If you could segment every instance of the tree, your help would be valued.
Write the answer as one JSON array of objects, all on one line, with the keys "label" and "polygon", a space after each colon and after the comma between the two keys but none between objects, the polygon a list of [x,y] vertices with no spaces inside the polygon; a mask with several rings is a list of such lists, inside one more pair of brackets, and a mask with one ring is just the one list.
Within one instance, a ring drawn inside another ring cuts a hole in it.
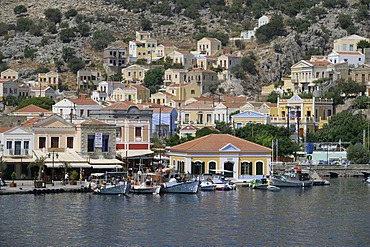
[{"label": "tree", "polygon": [[23,5],[17,5],[14,9],[14,14],[17,15],[24,13],[28,12],[27,11],[27,8]]},{"label": "tree", "polygon": [[54,100],[51,99],[46,97],[32,97],[34,98],[29,98],[21,99],[18,103],[17,110],[25,107],[32,104],[40,107],[47,110],[52,110],[52,106],[55,104]]},{"label": "tree", "polygon": [[342,79],[341,79],[339,80],[338,81],[338,89],[340,89],[342,93],[344,93],[346,96],[347,97],[353,94],[357,94],[364,93],[366,90],[366,86],[358,83],[355,81],[351,79],[349,79],[346,81]]},{"label": "tree", "polygon": [[157,92],[157,91],[163,83],[164,69],[161,67],[155,67],[157,68],[150,69],[150,70],[146,72],[144,80],[144,86],[150,89],[151,93],[153,93]]},{"label": "tree", "polygon": [[196,131],[196,138],[198,138],[211,134],[215,134],[219,133],[219,131],[213,130],[207,127],[203,127],[203,128]]},{"label": "tree", "polygon": [[369,164],[370,158],[370,154],[368,150],[362,144],[358,143],[354,145],[351,145],[346,149],[347,153],[347,158],[351,163],[358,164]]},{"label": "tree", "polygon": [[369,42],[365,40],[362,40],[357,43],[357,48],[362,50],[362,53],[364,53],[364,49],[366,48],[370,48],[370,44]]},{"label": "tree", "polygon": [[84,37],[88,37],[90,34],[90,26],[88,24],[84,23],[80,23],[79,25],[78,23],[77,29],[81,36]]},{"label": "tree", "polygon": [[31,19],[27,18],[18,18],[16,24],[17,22],[16,27],[17,25],[17,30],[21,32],[25,32],[29,31],[30,27],[33,25],[33,21]]},{"label": "tree", "polygon": [[77,10],[73,9],[69,9],[69,10],[65,12],[64,16],[66,17],[64,18],[70,19],[68,18],[73,17],[77,15],[78,14]]},{"label": "tree", "polygon": [[354,144],[358,142],[362,142],[363,134],[363,130],[367,129],[367,122],[361,114],[354,115],[348,112],[342,112],[335,115],[329,120],[328,124],[326,124],[320,129],[316,132],[311,135],[312,140],[318,142],[336,142],[340,140]]},{"label": "tree", "polygon": [[97,31],[93,33],[92,41],[91,42],[91,46],[94,48],[92,49],[98,50],[96,51],[102,50],[107,47],[110,43],[115,41],[116,40],[115,38],[110,31],[106,30],[101,30],[103,31]]},{"label": "tree", "polygon": [[38,168],[38,173],[37,180],[43,180],[44,168],[46,157],[37,157],[35,161],[29,164],[28,169],[31,169],[35,167]]},{"label": "tree", "polygon": [[269,102],[273,103],[277,103],[277,98],[278,100],[279,94],[277,92],[273,91],[269,94],[269,95],[266,101]]},{"label": "tree", "polygon": [[44,14],[47,20],[51,21],[55,23],[60,23],[62,19],[62,14],[60,10],[59,9],[49,8],[44,11]]},{"label": "tree", "polygon": [[24,57],[27,58],[31,59],[32,60],[34,59],[36,55],[37,49],[32,49],[34,48],[29,49],[29,48],[25,50],[24,53]]},{"label": "tree", "polygon": [[364,96],[357,97],[355,100],[355,105],[356,109],[367,109],[369,107],[370,99],[370,98],[364,95]]},{"label": "tree", "polygon": [[277,139],[279,140],[279,155],[285,156],[293,154],[299,150],[299,145],[290,139],[290,132],[284,127],[278,127],[268,124],[254,124],[252,123],[242,128],[235,129],[236,136],[256,143],[268,147],[272,147],[272,140]]},{"label": "tree", "polygon": [[269,23],[258,28],[256,32],[256,37],[258,42],[261,43],[267,43],[273,39],[278,36],[284,36],[286,32],[285,32],[283,19],[281,15],[274,15],[271,19]]},{"label": "tree", "polygon": [[140,21],[140,24],[143,31],[149,31],[153,29],[152,26],[152,25],[151,21],[143,17],[142,17]]},{"label": "tree", "polygon": [[78,71],[79,70],[85,67],[85,63],[84,62],[81,58],[74,57],[70,59],[68,63],[68,68],[69,66],[70,71],[76,74]]},{"label": "tree", "polygon": [[75,57],[75,53],[76,53],[74,49],[69,47],[64,47],[62,50],[62,58],[64,61],[64,62],[68,63],[70,60],[71,59]]},{"label": "tree", "polygon": [[231,128],[230,124],[227,123],[223,121],[222,122],[218,121],[216,121],[216,127],[215,125],[216,129],[217,129],[223,134],[232,134],[233,132],[232,128]]},{"label": "tree", "polygon": [[62,29],[60,33],[60,38],[63,43],[70,43],[73,39],[74,38],[76,37],[73,29],[69,28],[65,28],[67,29]]}]

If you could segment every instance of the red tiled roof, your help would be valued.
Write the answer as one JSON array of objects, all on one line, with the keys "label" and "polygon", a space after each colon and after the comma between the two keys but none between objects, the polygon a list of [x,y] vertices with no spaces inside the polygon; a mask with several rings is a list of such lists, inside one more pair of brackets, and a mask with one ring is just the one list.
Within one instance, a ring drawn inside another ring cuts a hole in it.
[{"label": "red tiled roof", "polygon": [[87,98],[80,98],[72,99],[73,98],[69,99],[69,100],[77,105],[97,105],[99,104],[95,101],[91,99]]},{"label": "red tiled roof", "polygon": [[14,79],[0,79],[0,83],[9,82],[14,81]]},{"label": "red tiled roof", "polygon": [[306,62],[314,66],[326,66],[331,64],[333,64],[328,61],[313,61],[305,60]]},{"label": "red tiled roof", "polygon": [[80,124],[82,125],[111,125],[113,124],[109,124],[92,118],[90,119],[85,121]]},{"label": "red tiled roof", "polygon": [[132,87],[139,90],[142,89],[140,90],[146,89],[147,89],[147,88],[141,85],[129,85],[129,87]]},{"label": "red tiled roof", "polygon": [[24,126],[29,127],[34,126],[32,125],[42,120],[44,119],[42,118],[32,118],[22,123],[21,126]]},{"label": "red tiled roof", "polygon": [[28,113],[34,113],[47,112],[51,112],[45,109],[32,104],[15,111],[17,113],[23,112]]},{"label": "red tiled roof", "polygon": [[185,50],[178,50],[176,51],[182,54],[191,54],[189,51]]},{"label": "red tiled roof", "polygon": [[190,141],[180,144],[170,148],[170,150],[176,150],[196,152],[197,151],[218,151],[227,145],[231,144],[242,151],[259,152],[271,152],[271,149],[255,143],[227,134],[211,134],[206,136]]},{"label": "red tiled roof", "polygon": [[338,54],[349,55],[361,55],[362,53],[358,51],[337,51]]},{"label": "red tiled roof", "polygon": [[209,38],[205,37],[202,39],[206,39],[210,41],[215,41],[222,42],[216,38]]},{"label": "red tiled roof", "polygon": [[3,133],[13,128],[11,127],[0,127],[0,133]]}]

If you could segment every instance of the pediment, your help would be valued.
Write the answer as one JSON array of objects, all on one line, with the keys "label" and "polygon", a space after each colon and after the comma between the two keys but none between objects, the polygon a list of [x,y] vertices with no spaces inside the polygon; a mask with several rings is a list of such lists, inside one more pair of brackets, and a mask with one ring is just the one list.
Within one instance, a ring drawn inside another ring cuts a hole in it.
[{"label": "pediment", "polygon": [[221,148],[219,151],[228,152],[236,151],[240,151],[240,149],[239,149],[232,144],[230,143],[228,143],[228,144]]},{"label": "pediment", "polygon": [[32,134],[32,132],[30,131],[28,131],[23,128],[19,126],[14,128],[13,128],[5,132],[4,131],[4,135],[23,135]]},{"label": "pediment", "polygon": [[59,116],[57,115],[53,115],[35,124],[34,127],[39,128],[67,128],[74,127],[74,125],[72,123],[68,122]]}]

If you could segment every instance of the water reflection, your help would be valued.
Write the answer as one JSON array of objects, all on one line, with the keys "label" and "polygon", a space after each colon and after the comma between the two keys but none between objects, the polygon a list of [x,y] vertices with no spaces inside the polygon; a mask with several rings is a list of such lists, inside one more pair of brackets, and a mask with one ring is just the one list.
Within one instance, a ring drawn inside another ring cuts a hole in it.
[{"label": "water reflection", "polygon": [[349,178],[332,179],[330,186],[307,188],[285,188],[278,193],[241,188],[235,191],[223,192],[201,192],[195,195],[130,195],[126,197],[79,194],[13,195],[0,197],[1,227],[0,246],[144,246],[254,246],[258,245],[293,246],[365,246],[364,242],[369,240],[369,220],[370,187],[361,183],[361,179]]}]

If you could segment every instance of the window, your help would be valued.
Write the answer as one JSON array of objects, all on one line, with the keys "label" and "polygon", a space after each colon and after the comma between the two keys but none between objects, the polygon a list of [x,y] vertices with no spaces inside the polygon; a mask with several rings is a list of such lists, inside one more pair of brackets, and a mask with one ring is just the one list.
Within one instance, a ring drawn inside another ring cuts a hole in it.
[{"label": "window", "polygon": [[215,174],[216,172],[216,162],[212,162],[214,161],[210,162],[209,163],[209,173],[211,174]]},{"label": "window", "polygon": [[88,135],[88,144],[87,151],[90,152],[94,152],[94,147],[95,135]]},{"label": "window", "polygon": [[47,147],[46,146],[46,137],[39,137],[39,149]]},{"label": "window", "polygon": [[237,123],[237,127],[236,125],[237,128],[242,128],[242,123]]},{"label": "window", "polygon": [[51,148],[59,148],[59,137],[51,137]]},{"label": "window", "polygon": [[103,135],[102,138],[102,152],[109,152],[109,135]]},{"label": "window", "polygon": [[135,127],[135,137],[141,137],[142,135],[142,127]]},{"label": "window", "polygon": [[67,137],[67,148],[69,148],[73,149],[73,137]]},{"label": "window", "polygon": [[352,44],[349,45],[349,50],[352,51],[354,51],[354,45]]},{"label": "window", "polygon": [[191,94],[194,95],[195,94],[195,90],[191,90]]},{"label": "window", "polygon": [[7,149],[12,149],[12,141],[7,141],[6,145],[7,147]]},{"label": "window", "polygon": [[29,148],[29,141],[24,141],[24,142],[23,146],[24,144],[24,149],[28,150]]},{"label": "window", "polygon": [[82,109],[80,109],[80,117],[82,117],[84,113],[84,110]]},{"label": "window", "polygon": [[257,162],[256,165],[256,175],[263,175],[263,163],[261,162]]}]

